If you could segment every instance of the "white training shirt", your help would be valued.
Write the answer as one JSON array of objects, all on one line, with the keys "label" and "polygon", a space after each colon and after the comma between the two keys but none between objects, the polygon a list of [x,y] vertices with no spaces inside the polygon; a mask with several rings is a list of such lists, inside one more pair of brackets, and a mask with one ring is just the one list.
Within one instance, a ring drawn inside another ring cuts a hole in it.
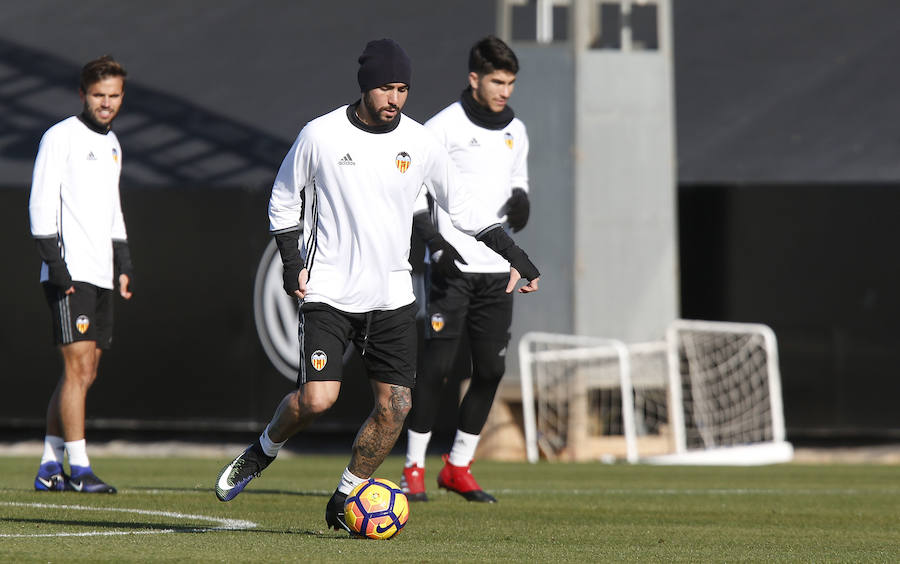
[{"label": "white training shirt", "polygon": [[[112,289],[114,274],[112,240],[127,241],[127,236],[120,203],[119,182],[122,163],[122,151],[116,136],[112,131],[102,134],[91,130],[75,115],[58,123],[47,130],[41,140],[35,163],[29,203],[31,233],[34,238],[57,237],[60,243],[63,257],[73,281],[87,282],[102,288]],[[42,263],[41,282],[48,280],[48,267]]]},{"label": "white training shirt", "polygon": [[359,128],[350,121],[346,105],[308,123],[302,130],[282,163],[273,186],[269,207],[270,230],[277,233],[300,228],[301,195],[305,201],[302,230],[301,255],[310,274],[305,301],[322,302],[349,313],[396,309],[414,301],[410,272],[409,256],[412,219],[416,198],[423,184],[427,184],[437,203],[448,210],[448,219],[464,232],[474,236],[498,222],[496,217],[479,206],[461,180],[446,151],[421,124],[402,114],[395,130],[375,134]]},{"label": "white training shirt", "polygon": [[[485,128],[475,124],[467,116],[461,104],[458,100],[425,122],[425,126],[437,136],[460,171],[464,181],[470,188],[480,207],[491,212],[495,221],[504,221],[503,207],[515,187],[529,191],[527,164],[529,144],[525,124],[516,117],[503,129],[495,130]],[[456,264],[462,272],[493,273],[509,272],[510,265],[506,260],[492,251],[484,244],[456,229],[445,212],[438,208],[436,223],[441,234],[469,264]]]}]

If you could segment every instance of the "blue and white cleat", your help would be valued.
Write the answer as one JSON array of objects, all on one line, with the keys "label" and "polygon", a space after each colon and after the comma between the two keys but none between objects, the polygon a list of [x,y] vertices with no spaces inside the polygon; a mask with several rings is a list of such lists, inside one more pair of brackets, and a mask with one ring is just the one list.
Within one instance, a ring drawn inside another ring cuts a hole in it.
[{"label": "blue and white cleat", "polygon": [[72,475],[68,479],[66,483],[66,490],[84,493],[103,493],[114,494],[117,492],[116,488],[104,482],[94,474],[90,466],[87,467],[71,466]]},{"label": "blue and white cleat", "polygon": [[262,450],[258,440],[222,469],[216,481],[215,490],[216,495],[219,500],[225,502],[232,500],[242,491],[253,478],[260,476],[261,473],[275,458],[267,456]]},{"label": "blue and white cleat", "polygon": [[61,491],[65,490],[69,478],[64,472],[61,464],[57,462],[46,462],[40,465],[38,473],[35,479],[34,486],[36,491]]}]

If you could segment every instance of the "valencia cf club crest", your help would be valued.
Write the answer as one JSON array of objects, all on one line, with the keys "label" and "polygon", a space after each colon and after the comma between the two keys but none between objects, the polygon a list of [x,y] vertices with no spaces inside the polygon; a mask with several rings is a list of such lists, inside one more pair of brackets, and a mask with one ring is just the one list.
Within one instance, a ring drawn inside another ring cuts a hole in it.
[{"label": "valencia cf club crest", "polygon": [[410,165],[411,161],[410,155],[406,152],[399,152],[396,157],[395,163],[397,167],[401,173],[405,173],[408,169]]},{"label": "valencia cf club crest", "polygon": [[118,153],[116,148],[113,148],[112,151],[112,155],[114,162],[118,163]]},{"label": "valencia cf club crest", "polygon": [[514,145],[514,142],[512,134],[508,132],[504,132],[504,141],[507,146],[509,149],[513,149]]},{"label": "valencia cf club crest", "polygon": [[444,316],[440,313],[436,313],[431,316],[431,321],[430,319],[432,329],[436,332],[442,331],[445,325],[445,320]]},{"label": "valencia cf club crest", "polygon": [[85,315],[81,315],[77,317],[75,324],[77,329],[81,334],[85,334],[87,330],[88,330],[90,326],[90,322],[89,318]]},{"label": "valencia cf club crest", "polygon": [[310,357],[311,364],[316,371],[320,371],[326,366],[327,362],[327,355],[321,350],[315,350]]}]

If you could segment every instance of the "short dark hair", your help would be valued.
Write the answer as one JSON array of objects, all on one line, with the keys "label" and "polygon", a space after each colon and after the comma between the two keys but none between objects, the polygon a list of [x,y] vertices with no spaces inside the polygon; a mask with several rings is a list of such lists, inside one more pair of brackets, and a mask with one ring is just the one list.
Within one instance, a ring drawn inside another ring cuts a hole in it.
[{"label": "short dark hair", "polygon": [[476,43],[470,50],[468,67],[470,72],[474,72],[480,75],[488,74],[498,70],[505,70],[517,75],[519,68],[518,59],[510,47],[500,39],[493,35],[489,35]]},{"label": "short dark hair", "polygon": [[114,60],[112,56],[108,55],[104,55],[85,64],[81,71],[80,82],[80,87],[82,92],[86,92],[90,86],[107,78],[112,77],[121,77],[124,83],[127,72],[121,64]]}]

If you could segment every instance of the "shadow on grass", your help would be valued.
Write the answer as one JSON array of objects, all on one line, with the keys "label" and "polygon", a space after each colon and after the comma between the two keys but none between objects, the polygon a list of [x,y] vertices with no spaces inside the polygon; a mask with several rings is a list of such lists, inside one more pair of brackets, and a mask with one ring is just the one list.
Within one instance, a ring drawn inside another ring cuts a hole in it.
[{"label": "shadow on grass", "polygon": [[116,529],[153,530],[173,530],[193,528],[198,527],[186,527],[182,524],[177,525],[161,523],[150,523],[128,522],[97,520],[74,520],[58,519],[36,518],[0,518],[0,522],[19,523],[26,523],[40,525],[54,525],[76,527],[87,527]]},{"label": "shadow on grass", "polygon": [[[215,533],[220,532],[289,535],[303,535],[313,537],[331,537],[331,530],[318,530],[264,529],[260,528],[234,529],[211,526],[207,527],[199,526],[186,526],[182,524],[150,523],[112,521],[102,520],[76,520],[33,518],[0,518],[0,522],[37,525],[42,526],[54,525],[64,527],[74,527],[97,528],[115,530],[127,529],[123,532],[158,531],[171,531],[175,533]],[[338,540],[342,539],[355,540],[357,538],[348,536],[334,537]]]},{"label": "shadow on grass", "polygon": [[[270,495],[275,494],[308,497],[330,497],[333,492],[315,491],[305,491],[255,488],[251,490],[245,490],[241,492],[240,496],[253,495]],[[148,486],[143,486],[139,487],[133,486],[122,488],[131,491],[145,491],[149,492],[158,491],[188,492],[201,493],[212,493],[214,488],[205,486],[191,487],[178,487],[162,486],[158,487]]]}]

